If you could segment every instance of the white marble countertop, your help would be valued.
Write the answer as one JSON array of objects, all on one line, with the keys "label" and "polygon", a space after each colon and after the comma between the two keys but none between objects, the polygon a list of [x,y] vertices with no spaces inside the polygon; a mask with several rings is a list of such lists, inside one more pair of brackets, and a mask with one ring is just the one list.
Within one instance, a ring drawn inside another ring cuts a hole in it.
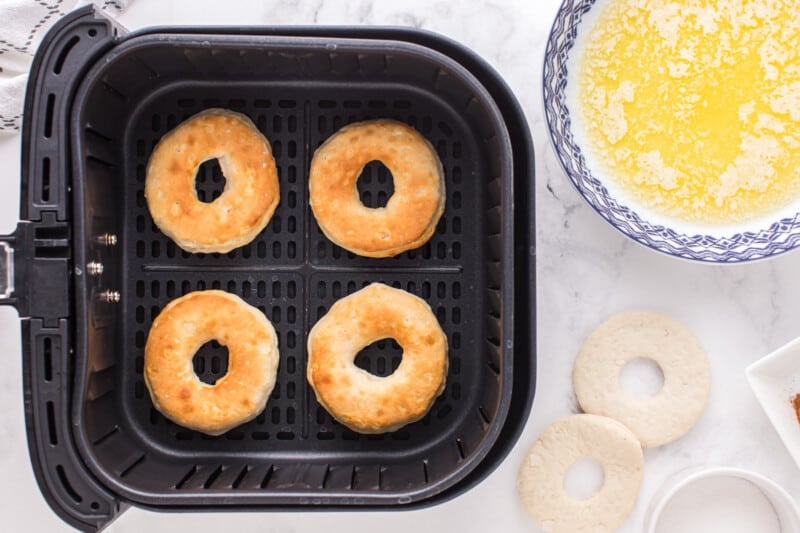
[{"label": "white marble countertop", "polygon": [[[499,469],[475,489],[448,503],[422,511],[387,513],[290,513],[160,514],[134,509],[127,510],[109,529],[116,532],[163,531],[204,531],[337,532],[478,531],[528,532],[537,530],[520,505],[516,493],[516,473],[526,450],[547,424],[578,410],[571,383],[572,361],[582,341],[594,326],[616,312],[635,309],[669,313],[693,328],[708,351],[713,371],[713,386],[707,411],[689,435],[667,446],[646,451],[644,478],[636,508],[620,531],[631,533],[641,531],[644,514],[656,489],[671,473],[696,465],[733,465],[764,473],[800,499],[800,474],[746,385],[743,370],[751,362],[800,334],[800,252],[766,262],[732,267],[714,267],[675,260],[634,244],[606,224],[586,205],[566,179],[552,152],[543,121],[540,85],[544,44],[560,0],[478,0],[459,3],[445,0],[408,0],[401,2],[362,0],[177,1],[137,0],[119,20],[130,29],[157,24],[352,24],[411,25],[439,32],[472,47],[498,70],[519,97],[533,132],[537,159],[538,388],[531,416],[519,443]],[[34,481],[25,440],[21,380],[19,324],[15,310],[0,308],[0,352],[6,361],[0,379],[0,465],[0,512],[7,531],[59,531],[68,529],[48,508]],[[12,232],[18,216],[19,138],[0,138],[4,194],[0,196],[0,233]]]}]

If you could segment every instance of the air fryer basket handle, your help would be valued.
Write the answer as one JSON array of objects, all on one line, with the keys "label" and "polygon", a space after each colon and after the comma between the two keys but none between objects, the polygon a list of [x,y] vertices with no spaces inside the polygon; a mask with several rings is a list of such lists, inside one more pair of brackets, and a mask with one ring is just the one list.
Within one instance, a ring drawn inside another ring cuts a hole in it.
[{"label": "air fryer basket handle", "polygon": [[58,223],[52,222],[52,216],[43,216],[41,222],[20,221],[15,231],[9,235],[0,235],[0,304],[11,305],[17,309],[21,318],[39,317],[49,324],[53,324],[57,319],[70,316],[69,242],[67,225],[63,222]]},{"label": "air fryer basket handle", "polygon": [[14,263],[15,253],[14,247],[15,235],[0,235],[0,305],[14,305],[15,301],[14,295],[15,293],[15,281],[14,277],[15,273]]},{"label": "air fryer basket handle", "polygon": [[67,523],[81,531],[100,531],[128,507],[91,474],[77,450],[72,421],[72,398],[74,369],[74,277],[82,272],[73,266],[72,203],[69,168],[69,120],[74,94],[88,67],[115,43],[116,36],[125,30],[90,5],[68,14],[54,24],[42,40],[31,66],[23,113],[22,141],[20,222],[12,235],[0,236],[0,303],[16,306],[21,318],[22,361],[25,416],[29,453],[35,477],[43,496],[53,511]]}]

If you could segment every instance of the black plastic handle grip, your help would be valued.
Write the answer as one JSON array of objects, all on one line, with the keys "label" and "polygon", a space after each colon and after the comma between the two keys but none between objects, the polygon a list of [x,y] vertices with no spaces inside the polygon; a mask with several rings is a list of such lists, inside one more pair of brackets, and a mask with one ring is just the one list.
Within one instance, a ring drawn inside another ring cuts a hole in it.
[{"label": "black plastic handle grip", "polygon": [[14,244],[15,240],[15,235],[0,235],[0,305],[15,305],[15,281],[14,277],[15,271],[15,267],[14,263],[15,253]]},{"label": "black plastic handle grip", "polygon": [[113,45],[121,28],[90,5],[70,13],[57,22],[42,40],[31,67],[23,113],[20,222],[13,234],[0,237],[0,303],[16,306],[21,318],[23,379],[27,438],[33,471],[43,496],[55,513],[67,523],[81,531],[100,531],[128,507],[91,475],[76,448],[72,412],[72,379],[74,375],[72,287],[73,283],[71,199],[69,193],[70,176],[62,170],[68,168],[69,120],[74,93],[88,65]]},{"label": "black plastic handle grip", "polygon": [[58,319],[70,316],[69,301],[69,240],[65,223],[55,223],[52,214],[46,213],[42,220],[37,222],[21,221],[11,235],[0,235],[0,305],[12,305],[17,309],[21,318],[35,317],[43,319],[48,325],[53,325]]}]

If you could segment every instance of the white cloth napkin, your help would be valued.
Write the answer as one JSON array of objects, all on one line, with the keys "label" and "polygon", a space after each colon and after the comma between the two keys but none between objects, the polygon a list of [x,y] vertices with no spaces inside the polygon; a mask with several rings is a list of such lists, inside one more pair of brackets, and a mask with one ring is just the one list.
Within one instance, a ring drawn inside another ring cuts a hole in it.
[{"label": "white cloth napkin", "polygon": [[[72,9],[90,2],[83,0],[0,0],[0,59],[0,134],[15,134],[19,132],[22,120],[22,108],[29,68],[34,54],[42,38],[53,24]],[[101,9],[113,14],[117,14],[124,10],[133,0],[95,0],[94,3]]]}]

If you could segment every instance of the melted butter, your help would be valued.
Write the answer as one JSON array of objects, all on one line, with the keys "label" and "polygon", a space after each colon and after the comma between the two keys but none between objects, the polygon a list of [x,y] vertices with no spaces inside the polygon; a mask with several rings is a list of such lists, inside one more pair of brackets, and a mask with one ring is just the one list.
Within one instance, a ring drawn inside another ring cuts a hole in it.
[{"label": "melted butter", "polygon": [[588,34],[579,67],[578,101],[591,152],[612,178],[638,202],[661,214],[701,223],[728,223],[745,221],[785,207],[800,197],[800,57],[797,44],[800,40],[799,0],[609,0]]}]

